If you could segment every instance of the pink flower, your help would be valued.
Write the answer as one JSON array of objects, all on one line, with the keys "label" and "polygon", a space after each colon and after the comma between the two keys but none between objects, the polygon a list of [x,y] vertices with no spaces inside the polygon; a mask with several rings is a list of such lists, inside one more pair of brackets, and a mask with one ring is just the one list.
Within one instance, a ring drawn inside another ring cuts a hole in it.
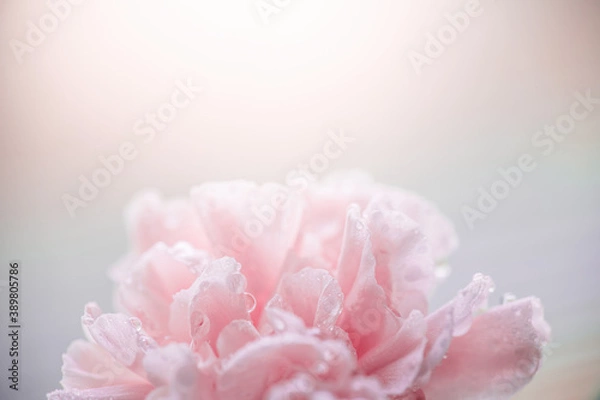
[{"label": "pink flower", "polygon": [[48,394],[49,399],[112,399],[116,400],[221,399],[506,399],[530,381],[540,365],[543,346],[550,338],[539,300],[529,297],[487,309],[487,299],[494,286],[490,278],[479,274],[446,305],[430,313],[427,299],[436,284],[436,268],[441,268],[458,244],[453,228],[434,206],[413,194],[354,177],[335,179],[300,192],[275,184],[256,185],[248,182],[208,183],[192,190],[191,200],[162,201],[158,195],[149,192],[136,199],[127,215],[133,249],[110,272],[117,285],[115,300],[121,314],[103,314],[96,304],[88,304],[81,322],[88,341],[74,341],[63,358],[63,389]]}]

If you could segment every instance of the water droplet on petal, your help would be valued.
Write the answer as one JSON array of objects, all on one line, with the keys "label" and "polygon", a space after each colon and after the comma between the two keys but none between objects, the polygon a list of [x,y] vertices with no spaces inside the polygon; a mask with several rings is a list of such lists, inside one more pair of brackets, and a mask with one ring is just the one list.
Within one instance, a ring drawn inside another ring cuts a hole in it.
[{"label": "water droplet on petal", "polygon": [[274,317],[271,322],[272,324],[273,329],[276,331],[283,331],[286,327],[286,326],[285,322],[281,319],[277,317]]},{"label": "water droplet on petal", "polygon": [[257,303],[256,299],[255,298],[251,293],[247,292],[244,293],[244,298],[247,311],[250,313],[255,310]]},{"label": "water droplet on petal", "polygon": [[435,277],[439,280],[447,278],[450,274],[451,273],[451,269],[449,265],[447,264],[442,264],[444,265],[437,266],[434,271]]},{"label": "water droplet on petal", "polygon": [[140,332],[142,328],[142,323],[139,318],[135,317],[131,317],[130,319],[129,317],[129,323],[134,327],[136,331]]},{"label": "water droplet on petal", "polygon": [[504,294],[501,299],[501,304],[504,305],[514,301],[517,299],[516,295],[512,293],[508,292]]},{"label": "water droplet on petal", "polygon": [[145,353],[152,349],[156,348],[156,344],[152,339],[145,335],[139,335],[138,338],[138,345],[143,352]]},{"label": "water droplet on petal", "polygon": [[296,386],[298,390],[302,393],[307,393],[312,392],[315,386],[315,382],[313,378],[308,375],[302,375],[296,379]]},{"label": "water droplet on petal", "polygon": [[312,371],[317,375],[322,375],[326,374],[329,370],[329,368],[328,364],[322,361],[318,361],[312,368]]}]

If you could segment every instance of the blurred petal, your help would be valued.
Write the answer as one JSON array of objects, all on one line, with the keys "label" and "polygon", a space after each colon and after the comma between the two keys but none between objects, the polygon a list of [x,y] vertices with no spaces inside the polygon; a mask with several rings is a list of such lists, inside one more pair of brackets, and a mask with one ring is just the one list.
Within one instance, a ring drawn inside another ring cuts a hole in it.
[{"label": "blurred petal", "polygon": [[95,388],[104,386],[121,385],[127,384],[138,385],[147,383],[143,378],[136,374],[112,357],[111,354],[96,344],[81,340],[77,340],[70,345],[63,357],[63,365],[62,370],[63,378],[60,382],[65,389],[76,389]]},{"label": "blurred petal", "polygon": [[206,248],[207,240],[201,225],[200,218],[191,203],[182,199],[164,202],[156,191],[147,191],[138,195],[130,204],[126,212],[126,217],[130,238],[136,253],[140,253],[148,249],[158,242],[163,242],[170,246],[178,242],[185,241],[197,248]]},{"label": "blurred petal", "polygon": [[251,322],[246,320],[234,320],[226,326],[224,328],[221,332],[217,341],[217,348],[220,357],[226,357],[236,352],[250,342],[256,340],[260,337],[259,333]]},{"label": "blurred petal", "polygon": [[105,400],[109,399],[114,400],[139,400],[145,398],[148,393],[152,390],[152,386],[148,384],[136,385],[120,385],[86,389],[76,389],[58,390],[48,394],[48,400]]},{"label": "blurred petal", "polygon": [[160,387],[167,387],[168,398],[177,399],[207,399],[215,397],[212,389],[214,385],[213,377],[208,376],[201,373],[197,366],[198,362],[197,357],[186,344],[170,344],[162,348],[150,351],[146,356],[143,363],[145,368],[148,373],[149,380],[158,388],[153,394],[156,398],[161,398],[160,393]]}]

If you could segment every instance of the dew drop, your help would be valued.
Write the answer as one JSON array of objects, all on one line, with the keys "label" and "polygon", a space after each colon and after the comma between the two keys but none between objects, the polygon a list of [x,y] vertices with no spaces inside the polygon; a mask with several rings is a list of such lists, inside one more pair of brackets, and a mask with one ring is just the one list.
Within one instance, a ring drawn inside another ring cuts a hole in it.
[{"label": "dew drop", "polygon": [[86,326],[90,326],[94,323],[95,319],[88,315],[83,315],[81,319],[82,324]]},{"label": "dew drop", "polygon": [[322,375],[326,374],[329,370],[329,368],[328,364],[322,361],[318,361],[317,364],[316,362],[312,368],[312,371],[317,375]]},{"label": "dew drop", "polygon": [[129,317],[129,323],[134,327],[137,332],[140,332],[142,329],[142,324],[139,318],[135,317],[131,317],[130,319]]},{"label": "dew drop", "polygon": [[328,362],[332,361],[335,357],[335,355],[332,350],[328,349],[324,352],[324,359]]},{"label": "dew drop", "polygon": [[152,339],[145,335],[139,335],[137,340],[139,348],[145,353],[152,349],[156,347],[156,344]]},{"label": "dew drop", "polygon": [[501,299],[501,304],[504,305],[515,301],[517,298],[515,294],[508,292],[503,295]]},{"label": "dew drop", "polygon": [[451,271],[451,267],[447,264],[443,264],[435,268],[434,272],[435,276],[438,280],[441,280],[446,278],[450,275]]},{"label": "dew drop", "polygon": [[271,322],[274,329],[274,330],[279,331],[283,331],[286,327],[286,325],[284,321],[277,317],[274,317]]},{"label": "dew drop", "polygon": [[251,293],[247,292],[244,293],[244,298],[247,311],[250,313],[254,311],[256,307],[257,303],[256,299],[255,298]]},{"label": "dew drop", "polygon": [[302,376],[298,377],[295,383],[298,390],[303,393],[307,393],[311,392],[314,388],[315,386],[315,382],[313,378],[307,375],[300,375]]}]

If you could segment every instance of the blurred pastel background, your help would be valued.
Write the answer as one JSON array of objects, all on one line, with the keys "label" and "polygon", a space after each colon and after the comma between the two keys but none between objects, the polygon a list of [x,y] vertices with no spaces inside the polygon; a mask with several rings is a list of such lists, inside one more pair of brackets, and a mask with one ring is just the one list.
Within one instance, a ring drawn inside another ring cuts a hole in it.
[{"label": "blurred pastel background", "polygon": [[[21,261],[22,324],[21,391],[9,391],[2,373],[1,399],[40,399],[59,386],[61,355],[73,339],[81,337],[80,318],[85,302],[96,300],[105,310],[112,310],[112,286],[105,271],[128,247],[122,212],[131,196],[146,187],[156,187],[168,196],[186,196],[191,186],[208,180],[243,179],[283,182],[286,174],[322,150],[328,128],[343,129],[356,140],[325,172],[351,168],[364,169],[379,181],[409,188],[434,201],[455,222],[462,244],[451,261],[453,273],[434,295],[434,305],[445,303],[479,270],[493,277],[497,287],[491,301],[498,303],[503,292],[541,297],[554,337],[540,373],[516,399],[594,400],[600,393],[600,133],[600,104],[546,157],[530,143],[535,133],[569,110],[577,91],[600,97],[600,2],[590,0],[517,2],[481,0],[482,15],[471,19],[468,27],[417,75],[407,56],[412,49],[422,54],[428,35],[448,23],[443,14],[465,10],[465,1],[327,0],[292,0],[266,23],[260,17],[255,0],[128,0],[84,1],[74,6],[51,34],[18,62],[10,40],[25,40],[28,21],[38,22],[50,9],[45,1],[1,0],[0,5],[0,171],[2,272],[14,258]],[[479,187],[487,188],[500,177],[497,169],[511,167],[523,153],[530,153],[538,164],[486,219],[468,229],[460,207],[475,204]],[[115,154],[126,141],[134,143],[139,152],[85,208],[78,208],[72,219],[61,198],[66,192],[77,197],[80,174],[89,177],[101,164],[98,157]],[[148,143],[133,133],[134,123],[169,100],[177,82],[189,79],[205,89]],[[7,367],[7,338],[0,334],[1,371]],[[6,326],[6,290],[2,295],[2,326]]]}]

